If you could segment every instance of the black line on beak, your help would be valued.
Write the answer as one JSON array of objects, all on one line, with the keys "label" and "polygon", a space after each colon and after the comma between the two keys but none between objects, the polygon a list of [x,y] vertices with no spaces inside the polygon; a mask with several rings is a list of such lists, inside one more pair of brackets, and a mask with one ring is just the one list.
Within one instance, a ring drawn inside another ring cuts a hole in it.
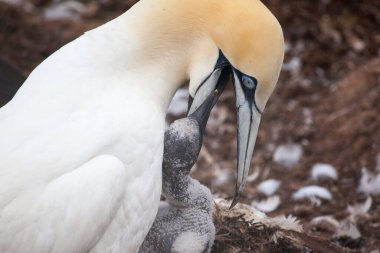
[{"label": "black line on beak", "polygon": [[[245,74],[241,72],[237,69],[233,67],[232,67],[238,78],[240,80],[241,86],[247,101],[249,101],[250,105],[252,105],[253,104],[256,110],[261,114],[262,114],[262,111],[258,108],[255,97],[257,86],[258,82],[256,78]],[[244,85],[243,82],[243,77],[246,77],[251,79],[254,83],[254,87],[250,88]],[[235,85],[235,81],[233,84]]]},{"label": "black line on beak", "polygon": [[[213,71],[207,76],[199,86],[196,91],[195,93],[195,95],[202,86],[211,76],[216,69],[223,69],[223,72],[226,67],[231,67],[231,65],[227,59],[224,55],[222,51],[219,48],[219,55]],[[194,98],[190,95],[189,94],[188,107],[188,113],[191,107],[194,100]],[[217,87],[218,86],[222,77],[222,75],[219,79],[218,83]],[[232,72],[231,70],[231,74],[232,76]],[[228,82],[228,77],[227,80]],[[224,91],[224,86],[223,89]],[[223,76],[223,73],[222,74]]]},{"label": "black line on beak", "polygon": [[202,135],[203,135],[210,113],[212,109],[216,103],[218,99],[224,90],[225,87],[228,82],[229,78],[232,73],[232,71],[230,67],[224,67],[218,81],[216,86],[214,92],[211,93],[206,99],[193,113],[188,116],[191,117],[198,121],[198,123],[201,127],[201,131]]},{"label": "black line on beak", "polygon": [[219,48],[219,56],[217,62],[215,66],[215,69],[222,68],[224,68],[228,66],[231,66],[230,62],[227,59],[224,55],[222,51]]}]

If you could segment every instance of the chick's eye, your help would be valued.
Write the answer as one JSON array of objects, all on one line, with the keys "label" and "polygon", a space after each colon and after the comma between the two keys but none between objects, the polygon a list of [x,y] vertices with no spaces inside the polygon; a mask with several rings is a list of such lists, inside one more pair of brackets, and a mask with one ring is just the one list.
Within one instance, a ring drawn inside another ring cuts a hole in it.
[{"label": "chick's eye", "polygon": [[256,84],[255,83],[253,79],[249,77],[245,76],[242,77],[242,82],[245,87],[249,89],[254,89]]}]

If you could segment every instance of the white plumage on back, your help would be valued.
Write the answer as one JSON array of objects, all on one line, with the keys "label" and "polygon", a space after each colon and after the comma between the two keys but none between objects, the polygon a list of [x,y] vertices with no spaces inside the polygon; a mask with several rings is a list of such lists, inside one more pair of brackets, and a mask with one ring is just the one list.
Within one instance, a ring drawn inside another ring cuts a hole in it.
[{"label": "white plumage on back", "polygon": [[[123,65],[128,63],[127,59],[117,60],[126,48],[117,46],[122,40],[112,41],[107,35],[115,24],[111,23],[86,34],[62,48],[35,69],[11,102],[0,109],[0,252],[14,253],[23,252],[98,252],[136,252],[156,214],[161,188],[161,171],[165,107],[170,100],[171,92],[167,94],[167,101],[158,101],[148,88],[152,78],[157,79],[154,85],[160,85],[160,78],[151,75],[156,73],[149,72],[145,75],[137,75],[137,70],[126,71]],[[115,59],[111,65],[109,59]]]}]

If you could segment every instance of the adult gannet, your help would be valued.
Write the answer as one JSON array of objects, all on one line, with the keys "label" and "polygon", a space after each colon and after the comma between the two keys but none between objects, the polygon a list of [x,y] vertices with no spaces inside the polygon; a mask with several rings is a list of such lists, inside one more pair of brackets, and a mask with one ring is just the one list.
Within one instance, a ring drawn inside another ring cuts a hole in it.
[{"label": "adult gannet", "polygon": [[[163,183],[162,194],[165,198],[167,202],[161,202],[156,218],[148,234],[139,250],[139,253],[167,253],[171,252],[180,253],[209,253],[215,238],[215,227],[213,223],[213,199],[209,189],[190,177],[190,171],[197,159],[201,149],[204,129],[213,104],[216,102],[218,95],[211,94],[208,99],[189,116],[175,121],[170,126],[165,132],[164,144],[163,167]],[[225,71],[223,79],[226,80],[228,72]],[[220,89],[216,93],[220,94]]]},{"label": "adult gannet", "polygon": [[33,71],[12,100],[0,109],[0,253],[32,253],[137,252],[153,222],[158,209],[161,191],[161,172],[166,109],[176,89],[189,81],[189,92],[193,99],[190,109],[190,114],[214,91],[223,69],[232,67],[238,108],[238,173],[237,194],[242,190],[248,171],[261,114],[278,78],[283,58],[283,34],[278,21],[259,0],[141,0],[126,13],[102,26],[86,33],[60,49],[44,61]]}]

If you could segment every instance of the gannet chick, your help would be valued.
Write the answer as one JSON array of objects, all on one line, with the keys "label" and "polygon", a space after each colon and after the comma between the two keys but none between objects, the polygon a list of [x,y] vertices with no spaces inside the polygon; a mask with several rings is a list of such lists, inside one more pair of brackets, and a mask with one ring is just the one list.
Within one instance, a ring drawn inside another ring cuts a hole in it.
[{"label": "gannet chick", "polygon": [[167,202],[161,202],[155,221],[140,249],[139,253],[161,253],[170,252],[181,253],[188,252],[197,253],[210,252],[215,236],[215,228],[212,219],[212,198],[210,190],[189,176],[190,169],[196,160],[201,143],[199,132],[199,126],[195,120],[190,118],[184,118],[173,123],[165,135],[165,149],[163,165],[163,194]]},{"label": "gannet chick", "polygon": [[208,118],[211,108],[210,104],[214,103],[213,99],[209,97],[202,106],[197,109],[194,113],[185,118],[176,121],[170,125],[169,129],[165,132],[164,147],[163,170],[163,186],[162,193],[167,202],[161,202],[155,221],[140,249],[138,253],[205,253],[210,252],[212,246],[215,238],[215,227],[213,223],[213,199],[210,190],[191,177],[189,174],[192,167],[195,163],[201,149],[203,132],[206,124],[203,119]]}]

